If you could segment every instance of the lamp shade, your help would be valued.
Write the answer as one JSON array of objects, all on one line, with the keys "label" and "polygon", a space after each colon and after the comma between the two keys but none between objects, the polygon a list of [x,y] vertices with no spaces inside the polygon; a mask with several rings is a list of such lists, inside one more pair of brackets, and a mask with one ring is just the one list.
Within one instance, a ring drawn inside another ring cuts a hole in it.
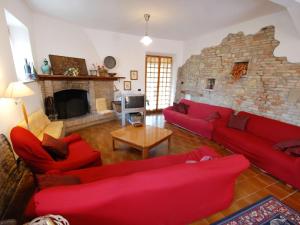
[{"label": "lamp shade", "polygon": [[34,94],[34,93],[31,89],[21,82],[14,82],[10,83],[4,94],[4,97],[9,98],[19,98],[27,96],[30,96]]},{"label": "lamp shade", "polygon": [[147,35],[143,37],[140,41],[142,43],[146,46],[150,45],[152,43],[152,39]]}]

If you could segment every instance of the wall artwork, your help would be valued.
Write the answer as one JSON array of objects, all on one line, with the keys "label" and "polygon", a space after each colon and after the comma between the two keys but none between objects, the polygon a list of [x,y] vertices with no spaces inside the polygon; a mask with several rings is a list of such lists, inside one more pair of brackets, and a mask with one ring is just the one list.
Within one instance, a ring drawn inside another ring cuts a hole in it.
[{"label": "wall artwork", "polygon": [[136,70],[131,70],[130,73],[130,79],[133,80],[138,80],[138,71]]},{"label": "wall artwork", "polygon": [[124,90],[127,91],[131,90],[131,81],[124,81]]},{"label": "wall artwork", "polygon": [[51,63],[53,74],[54,75],[62,75],[70,69],[70,68],[73,69],[73,68],[78,69],[78,75],[83,76],[88,75],[88,71],[86,65],[85,59],[79,58],[69,57],[54,55],[49,55],[49,58]]}]

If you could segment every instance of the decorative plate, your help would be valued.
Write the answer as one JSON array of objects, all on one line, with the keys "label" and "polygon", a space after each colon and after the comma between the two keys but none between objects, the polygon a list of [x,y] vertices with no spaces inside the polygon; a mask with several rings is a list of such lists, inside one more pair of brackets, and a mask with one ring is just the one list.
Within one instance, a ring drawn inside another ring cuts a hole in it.
[{"label": "decorative plate", "polygon": [[105,56],[104,63],[105,67],[108,67],[106,68],[111,69],[115,67],[116,66],[116,62],[115,58],[111,56],[107,56],[106,58]]}]

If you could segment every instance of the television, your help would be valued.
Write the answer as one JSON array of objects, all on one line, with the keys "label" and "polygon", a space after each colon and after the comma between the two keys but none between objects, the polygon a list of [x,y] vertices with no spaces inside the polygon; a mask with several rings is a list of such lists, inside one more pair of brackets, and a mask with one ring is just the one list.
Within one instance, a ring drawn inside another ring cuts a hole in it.
[{"label": "television", "polygon": [[125,103],[125,109],[140,108],[144,108],[145,106],[145,96],[143,95],[128,95],[124,97]]}]

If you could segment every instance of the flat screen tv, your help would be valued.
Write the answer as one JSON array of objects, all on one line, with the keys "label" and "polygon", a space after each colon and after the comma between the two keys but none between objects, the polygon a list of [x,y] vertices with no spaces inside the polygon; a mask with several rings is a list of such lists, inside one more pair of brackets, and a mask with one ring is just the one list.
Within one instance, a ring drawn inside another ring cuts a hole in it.
[{"label": "flat screen tv", "polygon": [[125,96],[125,109],[136,108],[141,108],[145,107],[145,96],[143,95],[134,95],[130,96]]}]

